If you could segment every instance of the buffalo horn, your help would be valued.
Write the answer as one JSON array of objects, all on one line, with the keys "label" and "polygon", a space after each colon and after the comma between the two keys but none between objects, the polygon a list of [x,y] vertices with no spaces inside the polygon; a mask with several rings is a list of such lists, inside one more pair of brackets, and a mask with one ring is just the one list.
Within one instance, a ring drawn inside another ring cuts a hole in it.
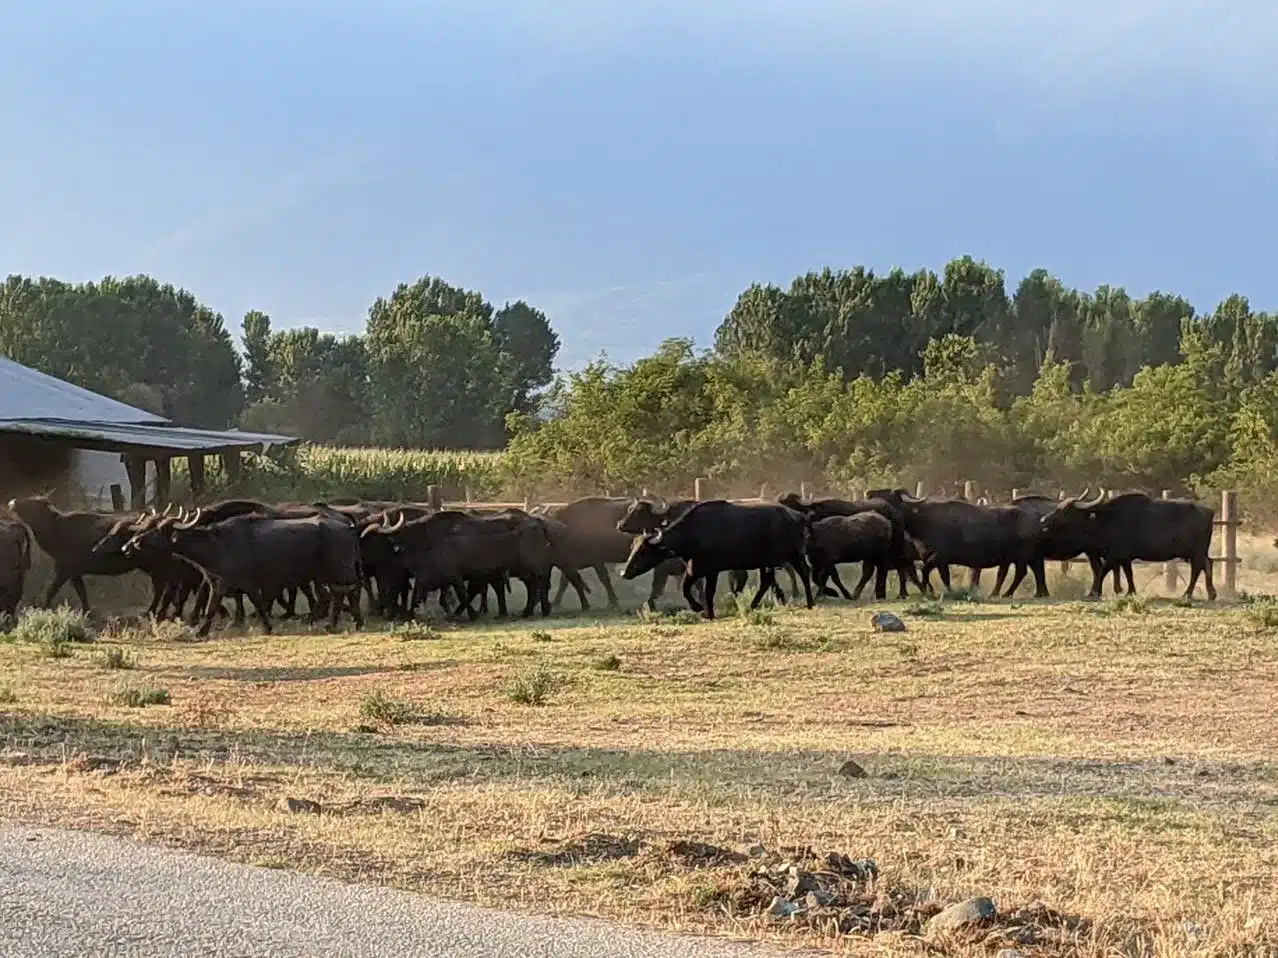
[{"label": "buffalo horn", "polygon": [[391,525],[383,528],[384,533],[392,533],[398,531],[405,524],[405,517],[403,511],[396,512],[396,521]]},{"label": "buffalo horn", "polygon": [[659,506],[652,511],[662,514],[669,512],[669,505],[667,501],[664,497],[659,496],[657,498],[660,504]]},{"label": "buffalo horn", "polygon": [[659,528],[649,535],[648,540],[652,545],[660,544],[662,540],[664,530],[663,528]]},{"label": "buffalo horn", "polygon": [[202,515],[202,507],[197,507],[194,513],[189,519],[184,516],[181,520],[176,523],[174,527],[180,529],[190,529],[197,525]]},{"label": "buffalo horn", "polygon": [[1078,506],[1088,509],[1094,508],[1102,503],[1106,500],[1106,491],[1102,485],[1099,493],[1095,499],[1088,501],[1080,501]]}]

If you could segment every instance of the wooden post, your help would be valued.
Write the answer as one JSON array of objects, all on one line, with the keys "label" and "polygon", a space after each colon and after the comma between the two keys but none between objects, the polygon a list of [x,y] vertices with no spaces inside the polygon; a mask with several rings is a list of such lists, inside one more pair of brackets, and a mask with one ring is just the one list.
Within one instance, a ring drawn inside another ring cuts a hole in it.
[{"label": "wooden post", "polygon": [[441,491],[438,485],[431,484],[427,486],[426,493],[426,499],[428,506],[432,509],[437,511],[442,509],[442,496]]},{"label": "wooden post", "polygon": [[799,487],[799,493],[800,499],[806,501],[808,498],[808,489],[806,481],[801,481]]},{"label": "wooden post", "polygon": [[966,480],[963,486],[963,498],[968,502],[975,502],[977,498],[977,484],[971,480]]},{"label": "wooden post", "polygon": [[[1171,560],[1164,564],[1164,589],[1170,594],[1174,594],[1178,587],[1178,575],[1177,564],[1175,560]],[[1171,498],[1171,490],[1165,489],[1161,491],[1161,500],[1167,500]]]},{"label": "wooden post", "polygon": [[135,511],[141,511],[146,508],[146,459],[136,455],[125,455],[124,462],[130,485],[130,508]]},{"label": "wooden post", "polygon": [[242,463],[241,452],[237,449],[220,454],[220,459],[223,473],[227,480],[233,483],[239,480],[242,474]]},{"label": "wooden post", "polygon": [[1222,491],[1221,508],[1221,519],[1224,523],[1225,535],[1225,547],[1224,560],[1226,564],[1226,570],[1224,586],[1226,593],[1232,597],[1236,595],[1237,575],[1239,560],[1237,550],[1237,528],[1238,524],[1237,493],[1233,490]]},{"label": "wooden post", "polygon": [[759,495],[760,502],[766,502],[769,498],[769,487],[767,483],[763,483],[760,488]]},{"label": "wooden post", "polygon": [[641,488],[640,498],[644,499],[648,499],[650,494],[649,490],[646,486]]},{"label": "wooden post", "polygon": [[188,457],[188,465],[192,499],[198,499],[205,489],[205,457],[201,454],[193,454]]},{"label": "wooden post", "polygon": [[118,512],[125,512],[126,505],[122,486],[117,483],[110,484],[110,492],[113,511]]},{"label": "wooden post", "polygon": [[531,510],[532,499],[530,493],[525,493],[522,507],[523,511],[527,512]]},{"label": "wooden post", "polygon": [[1020,497],[1022,491],[1018,488],[1012,488],[1011,493],[1011,501],[1013,501]]},{"label": "wooden post", "polygon": [[924,498],[926,494],[925,489],[925,485],[922,481],[916,482],[915,497],[920,499]]},{"label": "wooden post", "polygon": [[706,479],[702,477],[696,477],[694,480],[694,501],[705,501]]},{"label": "wooden post", "polygon": [[168,505],[171,501],[171,460],[167,457],[154,460],[156,475],[156,483],[155,506],[160,507]]}]

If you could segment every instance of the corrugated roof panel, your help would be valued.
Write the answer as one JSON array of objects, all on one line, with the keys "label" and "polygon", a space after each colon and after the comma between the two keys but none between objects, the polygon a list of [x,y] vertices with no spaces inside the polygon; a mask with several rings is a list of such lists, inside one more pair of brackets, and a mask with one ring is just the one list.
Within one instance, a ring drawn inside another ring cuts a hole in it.
[{"label": "corrugated roof panel", "polygon": [[60,420],[9,419],[0,421],[0,432],[25,434],[59,439],[76,440],[80,448],[95,448],[110,451],[140,448],[172,451],[181,453],[238,449],[252,451],[264,450],[272,446],[293,444],[300,441],[294,437],[229,430],[223,431],[193,429],[175,426],[120,423],[100,423]]},{"label": "corrugated roof panel", "polygon": [[25,366],[0,355],[0,420],[28,420],[49,419],[92,422],[167,424],[170,420],[106,397]]}]

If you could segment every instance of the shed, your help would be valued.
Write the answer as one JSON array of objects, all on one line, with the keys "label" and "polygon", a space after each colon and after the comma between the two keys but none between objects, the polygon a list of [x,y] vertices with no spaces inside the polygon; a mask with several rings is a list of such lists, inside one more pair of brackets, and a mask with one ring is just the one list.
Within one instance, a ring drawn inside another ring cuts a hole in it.
[{"label": "shed", "polygon": [[189,461],[192,490],[198,494],[203,489],[205,456],[219,454],[229,475],[238,475],[241,454],[295,444],[299,438],[230,430],[204,430],[179,426],[163,417],[87,390],[0,356],[0,485],[5,487],[51,479],[72,478],[92,507],[122,509],[125,488],[132,508],[144,508],[148,502],[162,504],[170,499],[171,459],[185,456]]}]

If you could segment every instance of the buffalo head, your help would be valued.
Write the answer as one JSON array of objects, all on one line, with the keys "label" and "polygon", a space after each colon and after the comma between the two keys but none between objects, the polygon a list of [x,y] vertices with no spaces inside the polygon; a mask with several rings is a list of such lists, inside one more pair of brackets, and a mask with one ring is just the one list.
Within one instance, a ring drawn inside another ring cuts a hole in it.
[{"label": "buffalo head", "polygon": [[644,535],[636,535],[629,555],[620,573],[622,579],[631,580],[652,570],[672,556],[671,551],[662,545],[664,530],[659,528]]},{"label": "buffalo head", "polygon": [[662,497],[658,502],[641,499],[634,500],[616,526],[618,531],[630,535],[641,535],[652,532],[660,528],[668,518],[669,504]]}]

